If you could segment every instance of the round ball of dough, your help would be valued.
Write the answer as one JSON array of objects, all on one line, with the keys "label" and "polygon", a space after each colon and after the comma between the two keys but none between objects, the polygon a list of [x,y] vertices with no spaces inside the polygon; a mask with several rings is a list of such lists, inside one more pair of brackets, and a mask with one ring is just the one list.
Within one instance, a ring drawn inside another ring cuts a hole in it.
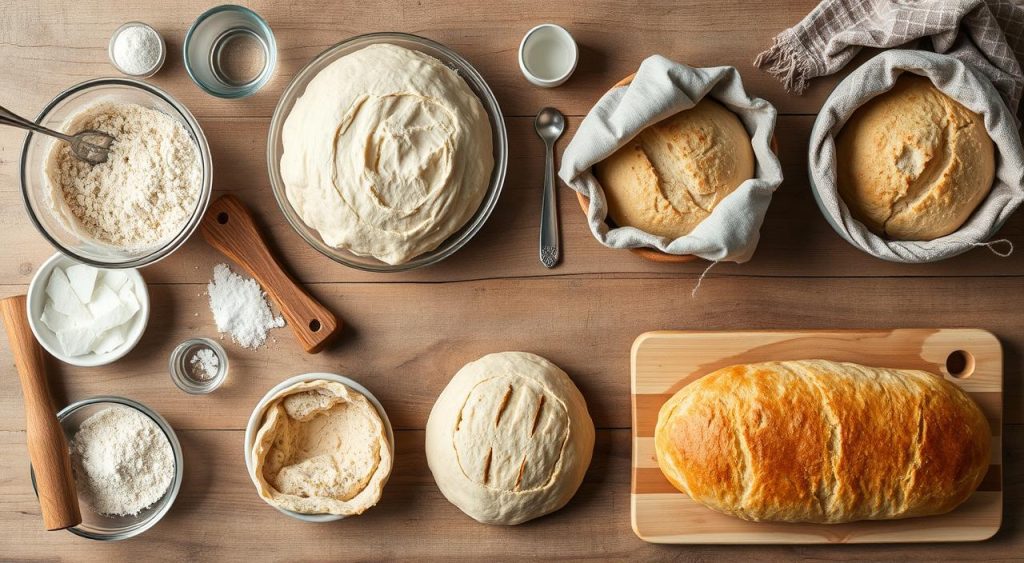
[{"label": "round ball of dough", "polygon": [[594,171],[607,199],[609,217],[619,226],[632,226],[651,234],[674,239],[688,234],[707,217],[721,200],[754,175],[755,163],[750,137],[738,117],[719,103],[709,98],[704,98],[694,107],[676,114],[648,127],[610,156],[595,166]]},{"label": "round ball of dough", "polygon": [[576,492],[591,461],[595,432],[584,398],[565,372],[542,357],[524,352],[505,352],[488,355],[463,367],[439,396],[431,412],[426,429],[426,453],[429,467],[439,488],[446,498],[469,516],[482,523],[513,525],[550,513],[563,507]]},{"label": "round ball of dough", "polygon": [[875,234],[894,240],[924,241],[942,237],[959,229],[989,192],[993,184],[995,167],[993,143],[984,126],[982,117],[941,92],[925,77],[904,73],[890,91],[874,98],[855,112],[837,137],[837,183],[839,192],[853,216]]}]

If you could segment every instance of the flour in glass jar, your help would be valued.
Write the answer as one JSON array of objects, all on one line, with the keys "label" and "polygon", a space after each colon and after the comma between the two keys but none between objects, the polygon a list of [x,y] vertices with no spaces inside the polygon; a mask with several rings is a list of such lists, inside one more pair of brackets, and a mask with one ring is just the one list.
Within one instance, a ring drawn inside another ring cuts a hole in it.
[{"label": "flour in glass jar", "polygon": [[202,173],[198,147],[181,123],[160,111],[136,104],[100,102],[73,116],[63,129],[72,132],[95,129],[112,135],[116,138],[106,162],[92,165],[76,158],[67,143],[55,142],[49,156],[46,169],[55,214],[66,224],[100,242],[122,249],[135,250],[151,248],[176,236],[194,213],[201,193]]},{"label": "flour in glass jar", "polygon": [[103,409],[88,417],[81,425],[70,445],[72,461],[79,493],[90,507],[99,514],[118,516],[135,515],[160,500],[172,482],[175,472],[174,454],[168,438],[154,421],[137,410],[120,405]]}]

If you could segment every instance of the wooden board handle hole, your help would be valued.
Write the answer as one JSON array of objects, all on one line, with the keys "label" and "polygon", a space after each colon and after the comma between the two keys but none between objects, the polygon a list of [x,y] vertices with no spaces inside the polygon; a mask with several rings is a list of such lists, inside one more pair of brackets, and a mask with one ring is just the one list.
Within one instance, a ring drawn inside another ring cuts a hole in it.
[{"label": "wooden board handle hole", "polygon": [[220,224],[227,224],[229,220],[229,216],[227,212],[223,212],[218,213],[216,217],[217,222]]},{"label": "wooden board handle hole", "polygon": [[320,331],[322,327],[321,323],[318,319],[314,319],[309,322],[309,327],[311,331],[315,333]]},{"label": "wooden board handle hole", "polygon": [[974,373],[976,364],[974,356],[969,352],[962,350],[955,350],[947,356],[946,363],[946,369],[950,376],[960,379],[964,379],[968,378]]}]

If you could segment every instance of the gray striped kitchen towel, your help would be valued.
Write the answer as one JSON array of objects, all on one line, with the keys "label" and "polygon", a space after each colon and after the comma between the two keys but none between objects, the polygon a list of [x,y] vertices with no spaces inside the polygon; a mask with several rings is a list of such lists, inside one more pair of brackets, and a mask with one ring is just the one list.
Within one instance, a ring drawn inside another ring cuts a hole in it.
[{"label": "gray striped kitchen towel", "polygon": [[810,79],[835,73],[849,63],[862,47],[891,48],[917,42],[916,46],[952,56],[973,67],[991,81],[1016,117],[1018,125],[1024,120],[1024,110],[1020,104],[1024,87],[1024,0],[824,0],[797,25],[782,32],[775,38],[772,46],[757,57],[754,64],[781,79],[788,91],[800,94]]}]

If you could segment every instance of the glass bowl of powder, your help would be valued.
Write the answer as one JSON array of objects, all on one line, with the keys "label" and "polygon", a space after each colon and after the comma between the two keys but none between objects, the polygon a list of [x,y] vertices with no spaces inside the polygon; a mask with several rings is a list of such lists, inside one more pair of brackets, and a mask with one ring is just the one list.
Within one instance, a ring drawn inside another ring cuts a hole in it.
[{"label": "glass bowl of powder", "polygon": [[[83,522],[67,530],[87,539],[106,541],[126,539],[138,535],[152,527],[169,511],[180,489],[183,472],[181,447],[173,430],[164,418],[141,403],[120,397],[100,396],[73,403],[56,414],[68,441]],[[31,472],[32,484],[36,488],[35,475]]]},{"label": "glass bowl of powder", "polygon": [[35,121],[50,128],[71,133],[88,128],[108,132],[116,138],[107,162],[93,166],[73,158],[66,143],[33,133],[27,133],[21,157],[21,188],[28,212],[36,228],[59,251],[83,263],[102,268],[138,268],[160,260],[181,247],[197,227],[207,207],[212,189],[212,162],[206,138],[194,116],[166,92],[140,81],[124,78],[105,78],[86,81],[61,93],[43,109]]}]

